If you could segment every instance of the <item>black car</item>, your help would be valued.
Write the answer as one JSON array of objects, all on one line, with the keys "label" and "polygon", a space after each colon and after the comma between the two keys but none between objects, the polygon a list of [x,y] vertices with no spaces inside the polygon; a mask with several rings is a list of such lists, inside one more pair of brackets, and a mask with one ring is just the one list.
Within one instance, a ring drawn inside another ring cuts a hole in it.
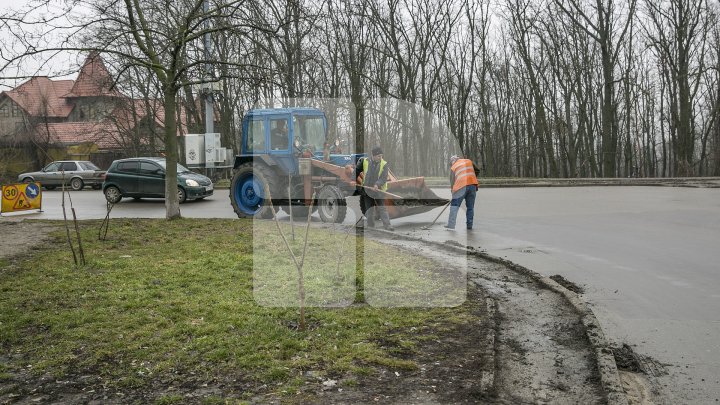
[{"label": "black car", "polygon": [[[134,158],[115,160],[107,171],[102,187],[103,191],[108,202],[117,203],[124,197],[141,198],[145,197],[156,198],[164,198],[165,192],[165,177],[166,159],[159,157],[146,157],[144,158]],[[178,198],[180,203],[190,200],[202,199],[213,194],[213,184],[209,177],[190,171],[178,163],[177,168]]]}]

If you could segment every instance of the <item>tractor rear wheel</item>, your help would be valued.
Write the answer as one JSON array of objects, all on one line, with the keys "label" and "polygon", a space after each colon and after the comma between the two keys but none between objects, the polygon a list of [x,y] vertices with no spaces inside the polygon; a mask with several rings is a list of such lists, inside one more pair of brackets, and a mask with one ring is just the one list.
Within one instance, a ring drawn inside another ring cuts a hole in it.
[{"label": "tractor rear wheel", "polygon": [[329,184],[322,187],[317,197],[318,212],[322,221],[324,222],[337,223],[341,223],[344,221],[347,211],[345,196],[337,186]]},{"label": "tractor rear wheel", "polygon": [[[273,217],[273,213],[265,195],[265,186],[269,189],[271,198],[280,191],[276,177],[270,168],[260,163],[248,162],[241,165],[236,171],[231,182],[230,195],[231,204],[235,212],[239,218],[260,218],[267,219]],[[278,208],[275,208],[276,213]]]}]

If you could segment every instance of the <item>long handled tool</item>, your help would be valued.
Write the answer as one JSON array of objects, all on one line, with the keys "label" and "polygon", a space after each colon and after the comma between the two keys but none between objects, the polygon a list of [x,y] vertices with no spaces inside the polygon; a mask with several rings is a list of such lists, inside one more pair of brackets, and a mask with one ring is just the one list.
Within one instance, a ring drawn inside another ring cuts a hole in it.
[{"label": "long handled tool", "polygon": [[429,229],[430,227],[434,225],[439,218],[447,208],[450,205],[451,201],[449,201],[444,207],[443,209],[437,216],[431,224],[420,228],[420,229],[425,230]]},{"label": "long handled tool", "polygon": [[385,191],[371,187],[359,185],[358,187],[360,187],[367,190],[369,190],[365,192],[372,196],[372,193],[374,193],[378,196],[382,197],[387,198],[402,200],[403,198],[402,196]]}]

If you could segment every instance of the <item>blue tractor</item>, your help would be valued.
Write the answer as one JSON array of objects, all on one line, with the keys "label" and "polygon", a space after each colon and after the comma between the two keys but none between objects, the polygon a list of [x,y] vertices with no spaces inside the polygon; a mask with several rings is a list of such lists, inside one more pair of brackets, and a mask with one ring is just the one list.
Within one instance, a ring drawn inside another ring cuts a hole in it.
[{"label": "blue tractor", "polygon": [[[307,217],[310,205],[317,211],[322,221],[341,223],[345,218],[347,210],[346,197],[357,194],[358,186],[354,177],[354,169],[357,162],[365,154],[342,154],[336,139],[328,139],[326,118],[322,111],[314,108],[252,109],[243,117],[241,153],[234,160],[234,175],[231,183],[230,198],[233,209],[240,218],[273,218],[272,208],[292,212],[294,217]],[[440,199],[426,187],[422,177],[399,180],[390,173],[387,194],[388,214],[393,218],[424,212],[447,202],[444,198]],[[265,195],[265,190],[269,190],[270,196]]]}]

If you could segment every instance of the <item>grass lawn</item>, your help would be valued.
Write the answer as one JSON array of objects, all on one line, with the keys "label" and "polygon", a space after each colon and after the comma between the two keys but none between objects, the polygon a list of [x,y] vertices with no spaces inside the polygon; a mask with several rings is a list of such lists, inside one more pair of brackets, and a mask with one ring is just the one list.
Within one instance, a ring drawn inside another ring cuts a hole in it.
[{"label": "grass lawn", "polygon": [[[57,231],[53,245],[33,252],[25,257],[0,261],[0,392],[21,374],[31,378],[48,376],[56,380],[80,381],[82,376],[96,376],[107,391],[148,392],[151,399],[165,404],[183,400],[171,394],[172,388],[188,384],[219,386],[233,398],[250,399],[257,395],[290,396],[307,389],[309,373],[317,380],[334,378],[351,387],[355,377],[371,375],[380,367],[413,371],[417,366],[411,358],[377,342],[391,335],[405,353],[411,352],[418,344],[457,324],[477,321],[462,303],[465,285],[443,275],[432,262],[350,235],[319,229],[311,230],[305,276],[308,304],[333,305],[337,308],[308,307],[306,331],[298,330],[299,308],[273,305],[297,303],[297,274],[273,223],[236,220],[181,219],[173,220],[111,220],[106,242],[98,240],[99,220],[80,223],[87,265],[75,268],[62,231]],[[449,300],[431,301],[437,308],[392,308],[353,303],[361,294],[355,291],[355,283],[371,282],[372,286],[401,285],[403,289],[387,289],[389,307],[408,296],[421,303],[436,287],[452,292]],[[293,249],[299,254],[302,250],[304,232],[298,226]],[[354,270],[358,260],[365,264],[366,277]],[[338,247],[344,245],[341,266],[337,267]],[[365,255],[356,254],[356,243],[364,244]]]}]

